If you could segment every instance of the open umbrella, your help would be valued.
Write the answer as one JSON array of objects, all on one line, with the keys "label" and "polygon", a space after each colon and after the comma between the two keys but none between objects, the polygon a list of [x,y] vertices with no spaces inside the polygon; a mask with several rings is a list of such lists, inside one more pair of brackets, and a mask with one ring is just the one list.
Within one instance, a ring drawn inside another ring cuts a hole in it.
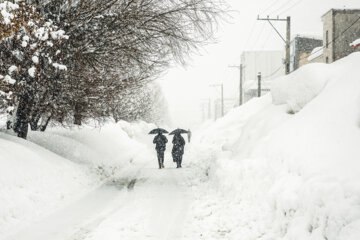
[{"label": "open umbrella", "polygon": [[168,133],[168,131],[164,129],[160,128],[157,128],[152,130],[148,133],[151,134],[166,133]]},{"label": "open umbrella", "polygon": [[180,128],[174,130],[169,134],[172,135],[179,134],[188,133],[188,131],[183,129],[178,129]]}]

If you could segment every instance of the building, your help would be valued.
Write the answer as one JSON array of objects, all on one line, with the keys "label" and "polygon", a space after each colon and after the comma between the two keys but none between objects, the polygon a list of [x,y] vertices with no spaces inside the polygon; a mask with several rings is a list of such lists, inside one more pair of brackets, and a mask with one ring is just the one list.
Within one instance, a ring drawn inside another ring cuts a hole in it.
[{"label": "building", "polygon": [[297,35],[291,42],[290,45],[291,56],[290,71],[293,71],[306,64],[310,62],[308,58],[311,54],[314,49],[322,46],[323,44],[323,40],[319,37],[314,37]]},{"label": "building", "polygon": [[285,75],[285,70],[284,59],[285,53],[282,51],[246,51],[241,54],[241,62],[243,66],[243,86],[244,102],[245,102],[256,96],[254,86],[257,86],[257,76],[260,71],[263,78],[264,84],[270,81],[275,78]]},{"label": "building", "polygon": [[351,47],[350,44],[356,39],[360,38],[360,9],[331,9],[326,13],[322,16],[323,26],[323,34],[324,44],[323,54],[324,62],[331,63],[350,54],[351,53],[356,51],[360,51],[360,49]]}]

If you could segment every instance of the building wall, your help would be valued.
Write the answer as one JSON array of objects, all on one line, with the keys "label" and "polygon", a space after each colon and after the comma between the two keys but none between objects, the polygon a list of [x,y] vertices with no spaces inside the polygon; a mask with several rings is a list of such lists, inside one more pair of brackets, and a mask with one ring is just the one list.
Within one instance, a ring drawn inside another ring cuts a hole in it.
[{"label": "building wall", "polygon": [[285,75],[285,68],[283,62],[285,55],[284,51],[246,51],[241,54],[241,62],[244,67],[243,72],[244,82],[252,80],[253,81],[257,81],[257,76],[260,71],[263,76],[267,76],[272,75],[270,79]]},{"label": "building wall", "polygon": [[335,61],[348,55],[353,52],[358,51],[351,47],[350,44],[355,40],[360,37],[360,20],[355,23],[351,28],[342,35],[340,34],[360,17],[360,10],[350,10],[346,12],[341,11],[335,12],[335,39],[340,35],[339,40],[335,41],[334,49]]},{"label": "building wall", "polygon": [[321,39],[317,39],[313,37],[297,36],[296,36],[292,42],[291,47],[291,51],[292,55],[291,57],[292,61],[291,65],[291,71],[293,71],[304,65],[309,63],[308,58],[313,49],[317,47],[322,46],[323,42]]},{"label": "building wall", "polygon": [[334,61],[333,58],[333,44],[329,44],[333,41],[334,30],[334,26],[333,15],[334,13],[332,8],[331,10],[326,13],[322,18],[323,22],[323,44],[324,48],[323,53],[323,59],[325,63],[330,63]]},{"label": "building wall", "polygon": [[[333,62],[348,55],[353,52],[358,51],[360,49],[355,49],[349,46],[351,42],[360,37],[360,20],[351,26],[360,16],[360,9],[346,10],[340,10],[332,9],[323,16],[324,30],[324,60],[328,59],[329,63]],[[326,36],[328,33],[328,45],[326,48]],[[345,33],[344,31],[348,28],[349,28]]]}]

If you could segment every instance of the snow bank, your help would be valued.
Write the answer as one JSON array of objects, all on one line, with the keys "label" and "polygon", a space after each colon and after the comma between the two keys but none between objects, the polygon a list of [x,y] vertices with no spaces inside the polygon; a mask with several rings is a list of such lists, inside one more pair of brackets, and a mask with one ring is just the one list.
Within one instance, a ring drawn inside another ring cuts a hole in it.
[{"label": "snow bank", "polygon": [[40,216],[45,212],[49,211],[59,204],[64,203],[72,199],[73,195],[77,195],[83,193],[84,189],[88,189],[94,182],[87,171],[79,166],[49,151],[34,144],[0,132],[0,227],[0,236],[4,236],[5,233],[9,233],[12,227],[16,227],[18,223],[29,221],[36,217]]},{"label": "snow bank", "polygon": [[117,123],[109,123],[101,128],[86,127],[71,129],[53,128],[46,132],[30,132],[27,141],[0,132],[0,236],[11,234],[21,226],[45,215],[59,207],[80,197],[107,181],[115,180],[119,178],[124,179],[136,176],[138,170],[145,165],[155,163],[149,156],[156,158],[155,152],[148,153],[153,149],[152,142],[152,136],[147,133],[156,126],[142,122],[132,124],[124,122]]},{"label": "snow bank", "polygon": [[[193,164],[202,168],[203,179],[208,179],[202,186],[195,187],[194,192],[198,193],[198,200],[193,205],[191,213],[193,221],[187,228],[195,233],[197,228],[201,228],[203,239],[243,239],[299,239],[303,240],[344,239],[360,239],[360,150],[359,146],[360,138],[359,120],[360,112],[360,53],[355,53],[330,65],[313,64],[303,68],[278,81],[274,86],[272,94],[259,99],[255,99],[227,115],[208,128],[195,134],[191,152]],[[289,106],[295,106],[296,114],[288,114]]]},{"label": "snow bank", "polygon": [[273,102],[276,105],[287,104],[289,112],[295,113],[299,111],[309,102],[319,94],[325,86],[328,81],[332,78],[332,66],[322,63],[312,63],[304,66],[291,74],[277,79],[272,82],[271,91]]},{"label": "snow bank", "polygon": [[[86,127],[71,129],[51,129],[46,132],[32,132],[29,137],[29,140],[65,158],[81,164],[85,164],[96,170],[99,174],[103,174],[103,177],[115,176],[124,178],[135,171],[141,166],[149,162],[148,156],[154,155],[153,151],[150,153],[149,147],[153,148],[152,143],[152,136],[147,134],[152,129],[156,126],[144,122],[140,122],[131,124],[122,121],[118,123],[109,123],[100,128]],[[124,174],[125,170],[130,172]],[[147,143],[152,145],[145,145]]]}]

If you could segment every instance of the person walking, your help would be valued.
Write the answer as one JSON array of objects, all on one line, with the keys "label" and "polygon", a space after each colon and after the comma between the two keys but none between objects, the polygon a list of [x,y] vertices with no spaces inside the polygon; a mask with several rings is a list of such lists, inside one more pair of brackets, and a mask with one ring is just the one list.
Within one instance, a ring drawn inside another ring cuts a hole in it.
[{"label": "person walking", "polygon": [[176,161],[177,167],[177,168],[181,168],[182,160],[182,159],[184,152],[185,141],[183,137],[182,137],[180,133],[175,133],[172,142],[173,143],[172,156],[175,163]]},{"label": "person walking", "polygon": [[166,149],[166,144],[168,141],[166,137],[161,133],[163,132],[159,132],[155,137],[153,141],[154,144],[156,144],[155,148],[157,152],[157,156],[159,165],[159,169],[164,168],[164,153]]}]

